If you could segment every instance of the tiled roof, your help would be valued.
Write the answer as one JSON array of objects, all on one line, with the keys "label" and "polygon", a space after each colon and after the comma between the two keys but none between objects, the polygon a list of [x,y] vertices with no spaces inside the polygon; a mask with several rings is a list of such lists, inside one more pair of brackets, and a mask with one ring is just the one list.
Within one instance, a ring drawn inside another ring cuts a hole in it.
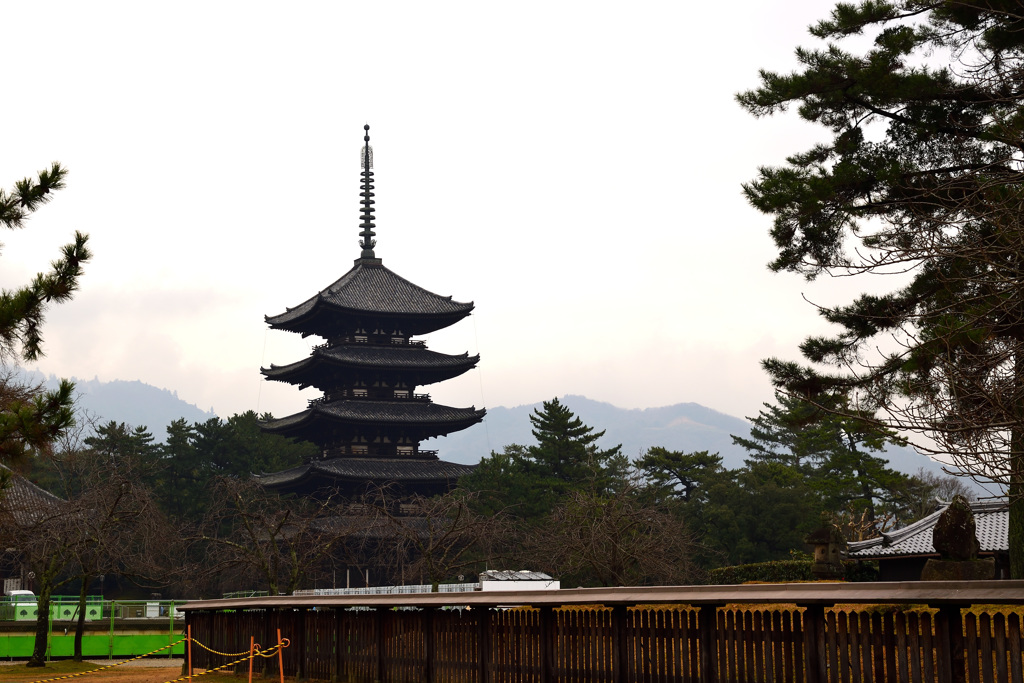
[{"label": "tiled roof", "polygon": [[[932,514],[905,527],[885,534],[878,538],[850,543],[848,549],[848,557],[852,559],[885,558],[930,555],[938,554],[933,545],[932,532],[941,513],[948,507],[948,503]],[[980,545],[980,552],[987,553],[1008,550],[1009,511],[1006,500],[980,501],[970,503],[975,516],[976,532]]]},{"label": "tiled roof", "polygon": [[0,468],[12,474],[8,487],[0,491],[0,512],[11,515],[15,523],[21,526],[30,526],[44,516],[66,505],[66,501],[34,484],[22,476],[12,472],[1,464]]},{"label": "tiled roof", "polygon": [[274,432],[286,431],[301,424],[325,419],[347,423],[393,425],[450,427],[451,431],[475,424],[483,419],[486,411],[473,408],[458,408],[420,401],[380,401],[340,400],[329,403],[317,404],[302,412],[282,418],[268,421],[264,425],[264,429]]},{"label": "tiled roof", "polygon": [[485,570],[479,574],[480,580],[507,581],[549,581],[553,578],[546,573],[526,570]]},{"label": "tiled roof", "polygon": [[295,468],[257,477],[258,482],[266,486],[274,486],[291,485],[307,479],[326,478],[363,481],[402,482],[452,481],[473,471],[474,466],[433,459],[427,460],[370,458],[350,458],[346,457],[317,461]]},{"label": "tiled roof", "polygon": [[479,354],[471,357],[466,353],[455,355],[444,354],[412,346],[379,346],[356,344],[328,348],[324,347],[315,349],[311,357],[283,366],[271,365],[270,369],[260,369],[267,378],[282,380],[289,377],[315,371],[315,366],[323,362],[356,369],[395,369],[401,371],[418,371],[432,374],[440,373],[444,376],[434,382],[453,377],[474,367],[479,361]]},{"label": "tiled roof", "polygon": [[394,315],[465,316],[473,309],[473,303],[454,302],[451,297],[444,297],[428,291],[408,281],[381,265],[370,265],[358,263],[338,280],[309,300],[276,316],[267,316],[266,320],[271,326],[288,328],[289,324],[314,311],[317,306],[324,304],[350,311]]}]

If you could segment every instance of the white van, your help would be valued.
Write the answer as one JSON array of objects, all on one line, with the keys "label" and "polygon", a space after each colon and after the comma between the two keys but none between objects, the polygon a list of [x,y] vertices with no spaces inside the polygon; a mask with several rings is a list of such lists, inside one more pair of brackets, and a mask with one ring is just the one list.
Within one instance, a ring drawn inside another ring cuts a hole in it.
[{"label": "white van", "polygon": [[8,597],[7,604],[14,607],[14,620],[19,621],[34,621],[37,616],[37,598],[32,591],[24,590],[12,590],[8,592]]}]

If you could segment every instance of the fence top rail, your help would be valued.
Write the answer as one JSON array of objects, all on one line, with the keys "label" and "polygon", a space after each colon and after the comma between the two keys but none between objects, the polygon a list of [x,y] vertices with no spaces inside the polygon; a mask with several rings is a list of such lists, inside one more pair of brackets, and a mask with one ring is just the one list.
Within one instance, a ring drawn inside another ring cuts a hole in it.
[{"label": "fence top rail", "polygon": [[555,591],[515,591],[325,596],[278,596],[190,601],[178,608],[187,611],[213,611],[246,609],[341,608],[358,606],[388,608],[393,607],[411,607],[432,608],[459,606],[489,607],[519,605],[546,606],[668,604],[710,605],[795,603],[799,605],[874,604],[925,604],[929,605],[1024,604],[1024,580],[975,581],[753,584],[720,586],[668,586],[564,589]]}]

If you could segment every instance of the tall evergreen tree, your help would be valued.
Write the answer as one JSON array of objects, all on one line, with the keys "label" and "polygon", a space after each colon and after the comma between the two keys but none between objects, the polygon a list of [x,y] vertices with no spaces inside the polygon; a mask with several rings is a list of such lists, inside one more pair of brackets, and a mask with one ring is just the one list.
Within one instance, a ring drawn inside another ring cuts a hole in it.
[{"label": "tall evergreen tree", "polygon": [[[797,49],[800,70],[790,75],[761,72],[761,87],[738,96],[740,104],[756,116],[774,114],[796,103],[800,117],[826,127],[833,139],[787,158],[786,166],[760,169],[758,178],[744,187],[752,205],[775,218],[771,234],[779,250],[771,269],[801,273],[809,279],[825,274],[904,273],[909,283],[887,295],[863,295],[849,305],[821,308],[822,315],[840,329],[833,337],[809,337],[800,348],[810,366],[770,358],[764,364],[776,384],[800,396],[856,395],[858,404],[892,427],[923,435],[916,445],[949,455],[969,475],[1009,486],[1011,576],[1024,579],[1024,304],[1020,292],[1024,271],[1024,48],[1020,3],[1016,0],[865,0],[837,4],[830,18],[810,28],[813,35],[829,43],[820,49]],[[864,33],[874,39],[866,49],[854,51],[842,47],[852,36],[862,46]]]},{"label": "tall evergreen tree", "polygon": [[605,494],[626,477],[630,462],[621,452],[621,446],[601,450],[596,443],[605,434],[604,430],[596,432],[556,399],[551,399],[529,416],[537,443],[528,447],[512,444],[482,460],[475,472],[460,480],[460,487],[479,494],[474,501],[474,508],[482,512],[496,512],[504,510],[530,523],[539,523],[558,503],[567,492],[589,488]]},{"label": "tall evergreen tree", "polygon": [[[63,247],[61,257],[52,263],[52,270],[47,274],[40,273],[28,285],[15,289],[0,289],[0,361],[5,365],[22,360],[35,360],[42,355],[42,327],[48,305],[68,301],[77,288],[83,265],[90,257],[86,235],[76,232],[74,242]],[[73,384],[64,380],[55,391],[45,391],[41,387],[25,384],[7,366],[0,379],[0,461],[15,460],[34,449],[45,448],[66,429],[73,424]],[[67,170],[58,163],[53,163],[49,169],[39,172],[37,178],[26,178],[16,183],[11,192],[0,189],[0,225],[10,229],[22,229],[27,218],[50,199],[53,192],[64,188]]]},{"label": "tall evergreen tree", "polygon": [[109,461],[116,461],[119,457],[130,456],[138,463],[144,463],[151,460],[156,451],[153,435],[145,425],[130,426],[123,422],[110,421],[97,427],[94,435],[84,438],[84,444]]},{"label": "tall evergreen tree", "polygon": [[832,447],[835,439],[834,430],[822,429],[822,421],[829,416],[813,404],[776,392],[776,404],[765,403],[763,408],[756,417],[749,417],[751,428],[749,438],[732,435],[733,442],[748,451],[747,465],[753,462],[771,462],[791,467],[805,475],[810,474],[816,467],[826,451]]},{"label": "tall evergreen tree", "polygon": [[688,503],[707,498],[709,485],[723,475],[722,456],[704,451],[686,453],[668,450],[662,447],[652,447],[636,463],[636,467],[643,472],[650,486],[661,491],[660,497],[665,496],[674,497]]},{"label": "tall evergreen tree", "polygon": [[158,504],[165,513],[177,520],[199,521],[205,512],[209,486],[209,476],[195,444],[195,428],[182,418],[172,421],[166,429],[167,436],[163,444],[158,447],[158,456],[160,461],[159,484],[153,487]]},{"label": "tall evergreen tree", "polygon": [[771,463],[793,468],[816,495],[820,509],[813,512],[815,520],[820,511],[839,512],[851,505],[858,512],[866,509],[868,521],[875,519],[876,505],[894,503],[904,495],[908,478],[889,467],[887,458],[873,454],[883,451],[887,444],[903,445],[904,441],[895,433],[857,415],[849,407],[834,405],[828,410],[806,401],[777,392],[775,404],[767,404],[757,417],[750,418],[752,425],[750,438],[732,436],[733,442],[749,451],[748,466],[760,463]]},{"label": "tall evergreen tree", "polygon": [[599,449],[596,442],[606,434],[604,430],[596,432],[556,399],[544,403],[530,415],[533,436],[537,439],[537,443],[526,450],[530,460],[529,470],[545,481],[558,493],[591,480],[610,482],[622,476],[629,467],[628,459],[621,453],[621,444],[605,450]]},{"label": "tall evergreen tree", "polygon": [[225,419],[215,418],[190,425],[184,420],[175,420],[168,426],[166,442],[157,448],[159,467],[158,501],[165,512],[180,520],[198,521],[210,506],[209,492],[213,478],[221,475],[247,480],[251,475],[280,470],[299,465],[317,452],[317,446],[308,442],[300,442],[264,432],[259,427],[260,421],[271,419],[269,415],[258,416],[254,411],[247,411]]},{"label": "tall evergreen tree", "polygon": [[459,479],[459,487],[474,494],[471,505],[476,513],[493,515],[507,513],[521,520],[535,520],[540,518],[554,507],[557,499],[550,491],[539,488],[535,477],[527,471],[529,461],[526,447],[516,444],[509,444],[501,452],[495,451],[481,459],[474,471]]}]

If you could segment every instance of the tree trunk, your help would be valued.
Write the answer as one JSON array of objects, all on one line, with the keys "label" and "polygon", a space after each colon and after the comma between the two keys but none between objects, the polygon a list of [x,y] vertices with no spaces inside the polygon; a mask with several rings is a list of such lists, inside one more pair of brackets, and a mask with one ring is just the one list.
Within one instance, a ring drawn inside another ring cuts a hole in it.
[{"label": "tree trunk", "polygon": [[[1024,579],[1024,425],[1024,409],[1018,399],[1015,406],[1015,422],[1017,426],[1011,429],[1010,442],[1010,478],[1008,494],[1009,501],[1008,540],[1011,579]],[[1014,360],[1015,383],[1014,388],[1019,392],[1024,385],[1024,355],[1019,348]]]},{"label": "tree trunk", "polygon": [[1008,538],[1011,579],[1024,579],[1024,428],[1015,428],[1011,436],[1011,464],[1010,482],[1008,494],[1010,504]]},{"label": "tree trunk", "polygon": [[87,603],[87,596],[88,586],[91,578],[88,574],[84,574],[81,579],[81,584],[74,644],[74,661],[79,662],[83,661],[82,644]]},{"label": "tree trunk", "polygon": [[41,667],[46,665],[46,653],[49,631],[50,602],[53,588],[53,584],[59,565],[58,559],[56,555],[51,558],[47,567],[41,572],[39,584],[39,591],[37,606],[37,615],[33,653],[30,660],[26,663],[26,667]]}]

